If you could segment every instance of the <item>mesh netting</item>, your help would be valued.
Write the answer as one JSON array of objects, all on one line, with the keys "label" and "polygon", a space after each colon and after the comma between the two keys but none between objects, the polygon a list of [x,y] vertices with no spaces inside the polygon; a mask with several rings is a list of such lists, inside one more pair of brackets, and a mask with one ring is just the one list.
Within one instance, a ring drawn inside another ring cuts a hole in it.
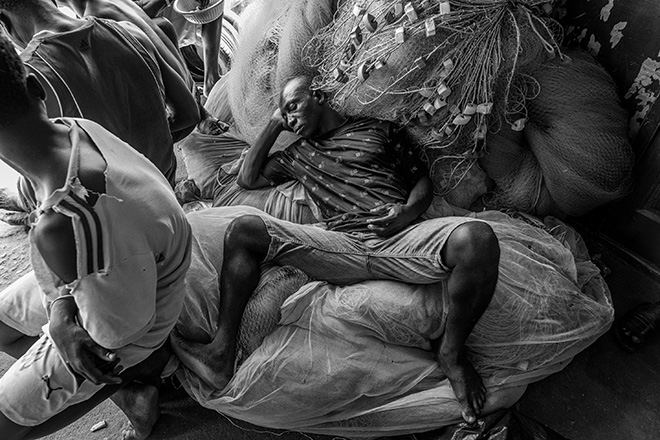
[{"label": "mesh netting", "polygon": [[[255,0],[241,16],[241,42],[228,86],[230,104],[238,128],[246,141],[252,145],[275,108],[279,92],[286,80],[298,74],[314,75],[313,87],[326,91],[330,104],[344,115],[377,117],[402,123],[425,152],[438,196],[461,190],[459,183],[473,172],[478,159],[498,185],[489,207],[508,207],[537,214],[578,215],[625,194],[630,181],[632,154],[625,132],[626,119],[610,80],[601,68],[578,57],[566,57],[559,47],[561,28],[546,16],[549,2],[533,0],[459,0],[443,1],[347,0],[336,2],[329,0]],[[287,131],[278,138],[277,149],[292,142],[296,137]],[[440,10],[441,5],[448,5],[448,12]],[[459,195],[455,200],[473,199]]]},{"label": "mesh netting", "polygon": [[[201,405],[260,426],[350,437],[371,437],[427,431],[461,421],[461,407],[430,350],[429,339],[440,337],[444,330],[447,302],[447,281],[423,286],[386,281],[367,281],[347,286],[335,286],[321,282],[309,283],[292,293],[308,280],[298,271],[290,268],[286,271],[265,273],[245,312],[241,327],[239,357],[243,361],[225,390],[212,390],[187,369],[180,377],[185,388]],[[609,291],[578,235],[556,219],[547,218],[545,223],[527,217],[524,221],[491,210],[474,216],[490,223],[499,239],[502,256],[495,295],[466,342],[470,357],[488,389],[485,413],[514,404],[525,386],[564,368],[572,358],[608,330],[614,315]],[[222,257],[221,238],[230,219],[242,213],[259,213],[247,207],[212,208],[189,215],[195,238],[185,306],[178,327],[189,338],[207,342],[215,332],[221,294],[218,289]]]},{"label": "mesh netting", "polygon": [[[250,4],[241,15],[240,49],[237,53],[232,68],[232,76],[228,84],[228,96],[236,125],[247,142],[252,145],[277,106],[279,91],[287,80],[300,74],[314,74],[312,70],[301,63],[301,52],[304,45],[312,36],[315,31],[332,20],[332,0],[257,0]],[[278,145],[285,145],[293,141],[293,134],[283,133],[278,141]]]},{"label": "mesh netting", "polygon": [[577,52],[570,52],[570,61],[547,63],[534,76],[540,87],[538,97],[527,102],[529,121],[523,132],[515,132],[507,127],[489,135],[489,154],[481,162],[488,174],[498,184],[494,199],[490,201],[492,207],[509,207],[540,215],[557,212],[573,215],[582,215],[596,207],[625,195],[630,188],[634,156],[627,137],[627,113],[620,103],[615,85],[608,73],[588,56]]}]

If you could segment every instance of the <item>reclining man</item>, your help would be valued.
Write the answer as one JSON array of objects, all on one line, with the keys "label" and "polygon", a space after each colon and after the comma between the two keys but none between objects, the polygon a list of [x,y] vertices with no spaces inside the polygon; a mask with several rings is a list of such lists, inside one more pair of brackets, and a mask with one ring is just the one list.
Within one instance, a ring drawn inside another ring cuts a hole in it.
[{"label": "reclining man", "polygon": [[158,381],[170,358],[167,338],[181,311],[184,297],[184,277],[190,263],[191,241],[190,227],[166,180],[153,164],[101,126],[89,120],[65,118],[49,121],[44,106],[45,91],[33,73],[28,75],[8,38],[0,31],[0,158],[28,179],[34,188],[39,207],[31,217],[31,256],[39,286],[24,277],[3,291],[0,297],[0,349],[18,359],[0,380],[0,432],[4,440],[42,437],[71,423],[109,396],[125,411],[133,426],[123,437],[128,440],[145,439],[158,418],[157,387],[148,384]]},{"label": "reclining man", "polygon": [[[481,378],[465,355],[464,342],[491,300],[497,280],[500,250],[497,238],[488,224],[468,218],[454,217],[420,221],[432,198],[432,185],[425,166],[418,156],[401,144],[395,126],[389,122],[372,119],[347,119],[327,105],[322,91],[311,91],[309,78],[299,77],[289,81],[282,90],[279,107],[253,147],[248,152],[238,178],[239,184],[248,188],[259,188],[293,179],[300,180],[323,213],[325,225],[300,225],[276,219],[267,215],[238,217],[230,224],[224,239],[224,258],[220,281],[221,301],[217,335],[208,345],[183,340],[180,335],[172,334],[173,350],[186,365],[209,385],[221,391],[233,376],[237,332],[245,306],[259,279],[260,264],[267,261],[299,268],[315,279],[338,284],[350,284],[369,279],[395,280],[416,284],[428,284],[447,279],[449,289],[448,312],[444,335],[432,342],[437,360],[452,386],[467,422],[474,423],[485,403],[486,391]],[[284,151],[267,155],[282,130],[291,130],[302,137]]]}]

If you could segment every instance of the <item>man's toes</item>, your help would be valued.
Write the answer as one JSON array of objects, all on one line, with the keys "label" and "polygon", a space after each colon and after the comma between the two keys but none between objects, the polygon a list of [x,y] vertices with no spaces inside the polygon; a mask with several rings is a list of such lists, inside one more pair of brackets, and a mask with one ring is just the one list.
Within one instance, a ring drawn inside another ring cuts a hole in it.
[{"label": "man's toes", "polygon": [[477,420],[477,416],[471,408],[467,408],[462,411],[462,416],[466,423],[470,425],[474,424]]},{"label": "man's toes", "polygon": [[474,410],[477,415],[479,415],[484,404],[485,399],[484,398],[481,394],[477,394],[473,400],[474,404],[473,403]]}]

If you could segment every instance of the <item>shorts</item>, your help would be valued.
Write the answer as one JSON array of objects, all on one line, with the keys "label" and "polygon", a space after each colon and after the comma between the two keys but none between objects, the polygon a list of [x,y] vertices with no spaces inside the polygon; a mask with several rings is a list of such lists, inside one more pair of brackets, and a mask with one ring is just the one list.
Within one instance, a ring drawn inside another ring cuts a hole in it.
[{"label": "shorts", "polygon": [[430,284],[446,279],[451,270],[442,262],[441,251],[450,235],[459,225],[476,220],[472,218],[462,217],[446,217],[427,220],[411,225],[394,236],[385,238],[372,233],[350,233],[329,231],[317,225],[299,225],[264,215],[262,217],[271,238],[271,242],[265,261],[273,261],[281,265],[290,265],[298,268],[314,279],[325,281],[338,285],[351,284],[366,280],[390,280],[416,284]]},{"label": "shorts", "polygon": [[[37,426],[69,407],[89,399],[104,386],[94,384],[75,375],[64,361],[48,334],[48,318],[41,291],[34,272],[29,272],[0,293],[0,321],[28,336],[39,336],[38,340],[22,357],[18,359],[0,379],[0,411],[11,421],[22,426]],[[146,348],[135,345],[129,345],[115,351],[124,369],[134,366],[148,357],[157,347]]]}]

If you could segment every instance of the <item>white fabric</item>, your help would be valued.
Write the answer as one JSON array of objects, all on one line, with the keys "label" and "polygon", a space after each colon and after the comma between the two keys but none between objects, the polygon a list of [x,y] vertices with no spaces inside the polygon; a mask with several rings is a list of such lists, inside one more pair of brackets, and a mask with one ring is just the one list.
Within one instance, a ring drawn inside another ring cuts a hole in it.
[{"label": "white fabric", "polygon": [[[260,426],[330,435],[365,437],[422,432],[461,421],[461,411],[451,387],[429,351],[428,339],[440,336],[444,328],[445,284],[414,286],[382,281],[371,281],[343,287],[317,282],[306,285],[283,303],[279,324],[242,364],[224,391],[210,389],[187,369],[180,376],[187,392],[205,407]],[[559,239],[540,228],[497,212],[489,212],[475,215],[492,225],[500,241],[502,252],[499,281],[493,300],[468,340],[469,355],[483,378],[488,389],[485,413],[513,405],[528,385],[564,368],[573,357],[606,331],[613,320],[613,310],[608,290],[573,231],[556,221],[540,226],[552,231]],[[221,254],[208,254],[224,231],[205,231],[206,238],[198,236],[191,269],[197,272],[195,280],[206,279],[213,286],[217,286]],[[202,225],[227,224],[226,216],[247,208],[217,208],[188,215],[194,231]],[[217,287],[200,286],[190,286],[197,300],[191,303],[207,310],[219,301]],[[196,324],[212,335],[217,309],[211,313],[200,312]],[[195,255],[201,249],[206,249],[204,266],[197,263]],[[279,309],[261,312],[274,315]]]}]

